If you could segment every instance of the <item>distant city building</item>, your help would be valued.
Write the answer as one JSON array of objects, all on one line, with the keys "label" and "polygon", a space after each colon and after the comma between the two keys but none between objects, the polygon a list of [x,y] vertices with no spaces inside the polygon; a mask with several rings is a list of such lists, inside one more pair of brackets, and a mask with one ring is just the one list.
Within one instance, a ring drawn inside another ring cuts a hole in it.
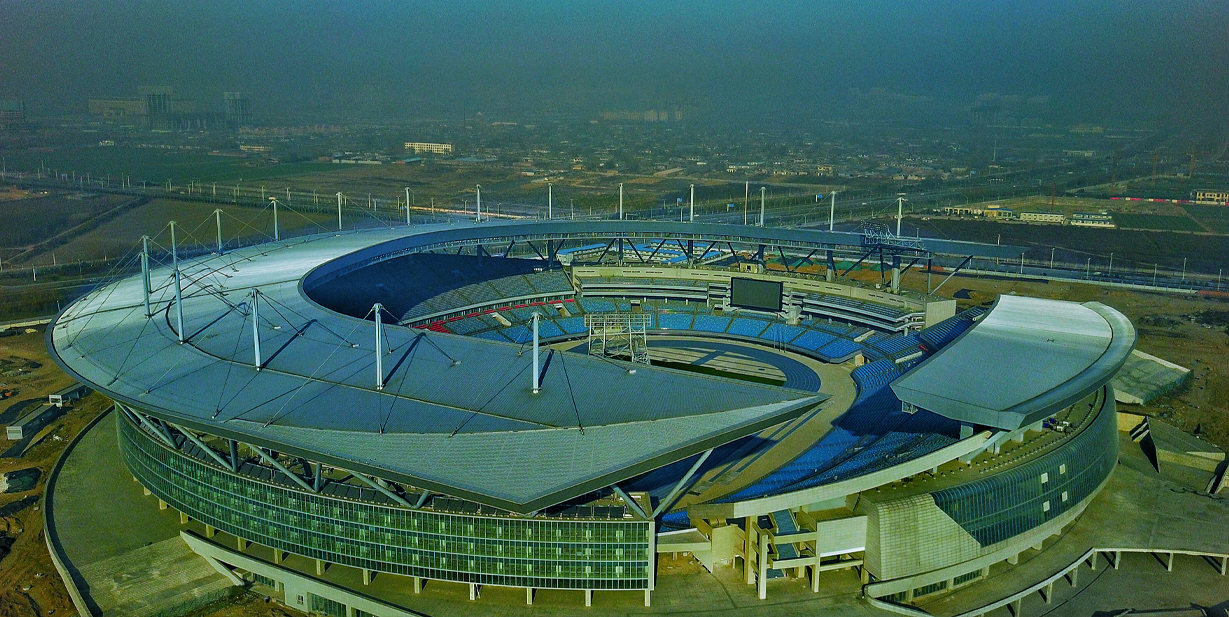
[{"label": "distant city building", "polygon": [[144,100],[136,98],[92,98],[87,101],[87,111],[90,115],[103,117],[107,119],[118,119],[131,117],[143,119],[146,115],[146,105]]},{"label": "distant city building", "polygon": [[1019,220],[1023,222],[1048,223],[1061,224],[1065,222],[1065,216],[1060,212],[1035,212],[1023,212],[1019,213]]},{"label": "distant city building", "polygon": [[223,98],[225,109],[225,116],[227,125],[236,128],[249,125],[251,122],[251,101],[250,94],[243,92],[223,92]]},{"label": "distant city building", "polygon": [[24,101],[17,99],[0,99],[0,129],[8,131],[20,129],[25,123],[25,116]]},{"label": "distant city building", "polygon": [[1112,228],[1116,227],[1112,215],[1107,214],[1087,213],[1074,213],[1069,221],[1070,225],[1079,226]]},{"label": "distant city building", "polygon": [[683,120],[683,110],[677,110],[618,111],[613,110],[601,112],[600,116],[602,120],[611,121],[650,122],[677,122]]},{"label": "distant city building", "polygon": [[1200,204],[1223,205],[1229,205],[1229,190],[1199,189],[1194,192],[1194,201]]},{"label": "distant city building", "polygon": [[406,142],[404,146],[405,150],[417,153],[428,153],[444,155],[453,153],[453,145],[449,143],[413,142]]},{"label": "distant city building", "polygon": [[216,112],[200,112],[196,100],[175,98],[173,88],[161,86],[140,86],[136,97],[114,97],[90,98],[87,102],[87,113],[113,121],[133,121],[142,123],[148,128],[156,130],[200,130],[221,126],[224,121],[224,115]]},{"label": "distant city building", "polygon": [[240,151],[244,152],[257,153],[267,153],[271,151],[270,147],[266,145],[254,145],[246,144],[239,146]]}]

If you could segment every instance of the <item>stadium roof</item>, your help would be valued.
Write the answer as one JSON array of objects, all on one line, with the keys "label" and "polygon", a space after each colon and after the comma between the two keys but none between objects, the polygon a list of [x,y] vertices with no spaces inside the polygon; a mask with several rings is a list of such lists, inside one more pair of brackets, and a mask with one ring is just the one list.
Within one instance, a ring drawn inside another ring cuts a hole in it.
[{"label": "stadium roof", "polygon": [[[332,234],[287,240],[182,262],[184,345],[177,340],[172,269],[163,266],[152,273],[154,316],[145,318],[141,277],[127,278],[97,290],[66,310],[47,332],[53,354],[65,369],[113,398],[180,425],[517,512],[529,512],[564,501],[796,417],[825,400],[823,395],[652,367],[629,372],[625,365],[580,355],[558,353],[547,363],[541,394],[530,393],[530,357],[519,345],[387,326],[383,343],[384,388],[376,388],[374,323],[333,312],[308,300],[302,282],[312,269],[355,253],[364,259],[453,237],[459,228],[445,225]],[[511,226],[486,225],[463,228],[467,237],[497,236]],[[260,371],[255,368],[254,321],[263,353]],[[259,319],[253,320],[251,305],[254,289],[259,289]]]},{"label": "stadium roof", "polygon": [[965,423],[1011,430],[1032,424],[1083,398],[1110,380],[1131,354],[1137,338],[1134,328],[1127,318],[1110,307],[1095,302],[1081,303],[1002,295],[983,318],[951,343],[895,382],[890,387],[902,401]]}]

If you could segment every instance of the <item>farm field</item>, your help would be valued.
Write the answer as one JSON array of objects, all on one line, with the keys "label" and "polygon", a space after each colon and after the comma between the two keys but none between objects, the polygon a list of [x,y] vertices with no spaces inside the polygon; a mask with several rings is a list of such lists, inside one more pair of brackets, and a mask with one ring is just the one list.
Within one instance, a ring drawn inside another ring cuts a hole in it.
[{"label": "farm field", "polygon": [[1151,271],[1154,263],[1163,269],[1179,270],[1187,259],[1188,270],[1214,274],[1226,265],[1225,256],[1229,255],[1229,236],[1166,231],[1151,231],[1091,228],[1066,225],[1037,225],[971,220],[936,219],[924,220],[907,218],[908,232],[904,235],[913,235],[915,229],[922,236],[960,240],[1017,245],[1029,248],[1027,256],[1032,259],[1048,258],[1052,248],[1056,249],[1058,262],[1082,263],[1091,258],[1093,268],[1103,267],[1113,253],[1116,272],[1121,267]]},{"label": "farm field", "polygon": [[1185,216],[1173,216],[1124,212],[1114,212],[1113,215],[1115,224],[1124,229],[1171,231],[1203,232],[1207,231],[1194,220]]}]

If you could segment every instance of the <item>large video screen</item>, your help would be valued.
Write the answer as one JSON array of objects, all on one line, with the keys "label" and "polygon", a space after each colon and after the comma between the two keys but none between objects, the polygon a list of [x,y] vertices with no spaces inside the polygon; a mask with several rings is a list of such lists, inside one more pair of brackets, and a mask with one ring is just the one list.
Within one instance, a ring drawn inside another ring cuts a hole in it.
[{"label": "large video screen", "polygon": [[744,278],[731,278],[731,304],[735,306],[776,312],[781,310],[782,292],[782,283]]}]

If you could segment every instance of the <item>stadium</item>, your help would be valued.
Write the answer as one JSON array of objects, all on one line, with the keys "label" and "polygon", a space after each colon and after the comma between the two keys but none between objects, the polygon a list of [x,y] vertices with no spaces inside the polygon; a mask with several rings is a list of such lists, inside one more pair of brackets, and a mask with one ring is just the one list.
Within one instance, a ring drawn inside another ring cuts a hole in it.
[{"label": "stadium", "polygon": [[[291,555],[315,560],[317,575],[331,565],[361,570],[364,585],[377,575],[397,575],[418,594],[426,581],[464,584],[474,600],[483,586],[541,589],[575,590],[590,605],[594,592],[640,593],[651,604],[660,553],[690,553],[709,571],[732,567],[766,599],[778,578],[804,578],[818,591],[827,572],[852,569],[861,576],[865,596],[898,603],[968,585],[1072,523],[1109,478],[1117,458],[1118,441],[1111,379],[1135,348],[1133,324],[1108,306],[1002,295],[994,304],[957,312],[955,301],[901,290],[900,274],[931,260],[1019,259],[1021,248],[849,233],[654,221],[548,221],[416,226],[314,235],[186,258],[142,254],[143,273],[99,288],[64,311],[48,329],[48,345],[61,367],[115,402],[120,453],[133,478],[163,506],[205,527],[189,544],[238,578],[266,586],[293,607],[332,615],[408,615],[354,591],[306,583],[279,567]],[[882,285],[859,283],[842,276],[876,256]],[[823,274],[804,274],[802,264],[824,265]]]}]

